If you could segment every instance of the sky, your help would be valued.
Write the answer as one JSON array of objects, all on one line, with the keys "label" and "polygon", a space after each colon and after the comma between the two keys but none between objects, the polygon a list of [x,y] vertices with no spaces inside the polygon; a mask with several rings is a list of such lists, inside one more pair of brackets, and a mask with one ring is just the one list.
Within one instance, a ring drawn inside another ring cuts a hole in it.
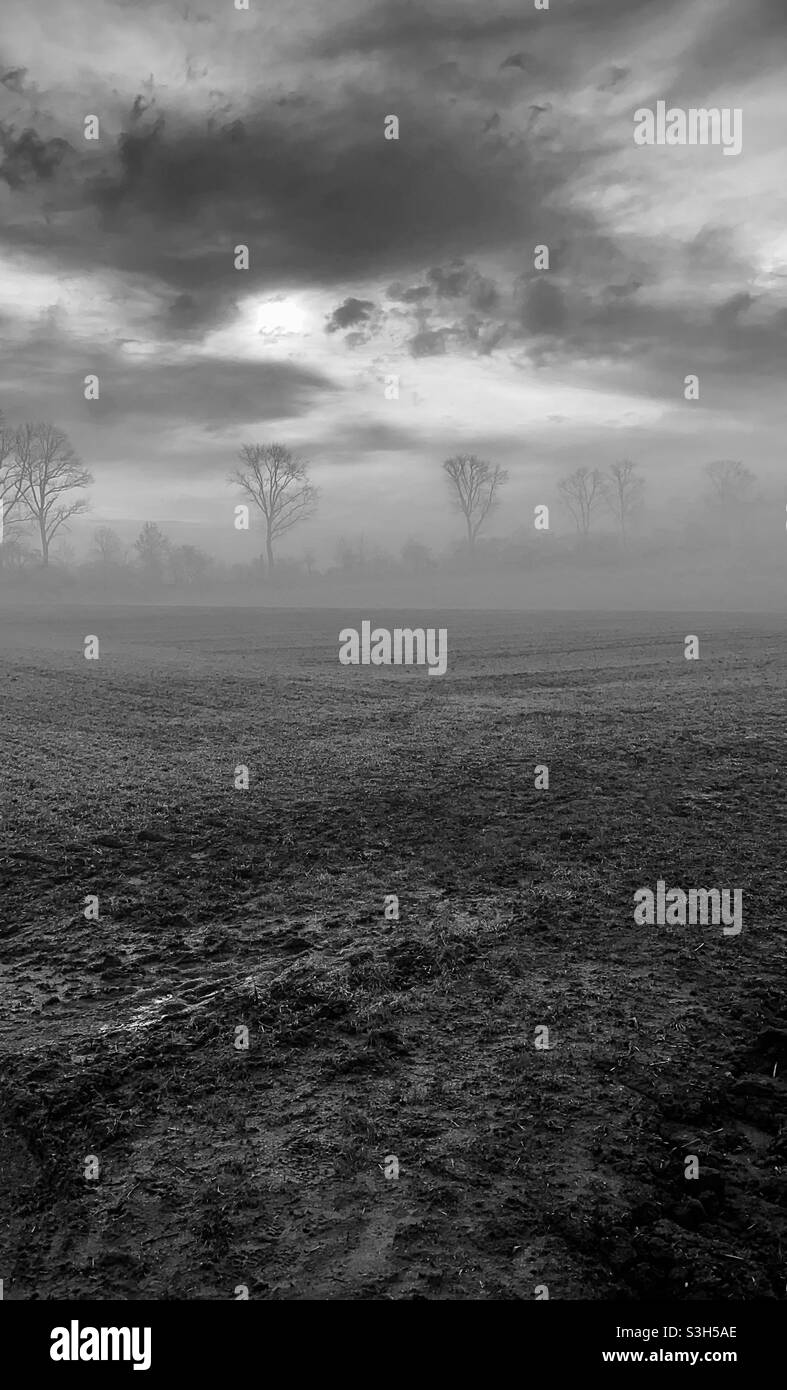
[{"label": "sky", "polygon": [[[236,493],[227,481],[242,443],[284,442],[306,461],[321,495],[317,516],[289,536],[284,552],[329,554],[341,535],[396,549],[411,535],[438,549],[462,530],[448,503],[441,462],[455,452],[472,452],[508,468],[509,479],[490,534],[529,524],[535,504],[557,502],[556,481],[577,466],[602,467],[627,456],[642,464],[652,504],[668,509],[696,491],[708,460],[740,457],[768,487],[783,484],[787,406],[787,190],[784,152],[787,13],[782,0],[555,0],[546,12],[523,0],[330,0],[249,0],[248,12],[224,0],[4,0],[0,46],[0,407],[8,421],[49,420],[63,428],[94,477],[90,515],[74,524],[77,538],[106,523],[129,535],[146,519],[215,553],[246,559],[260,542],[233,529]],[[662,100],[674,106],[741,108],[743,151],[728,158],[718,146],[640,147],[633,140],[634,112]],[[700,401],[684,400],[684,377],[700,376]],[[99,374],[100,400],[83,399],[87,373]],[[549,246],[549,270],[534,268],[537,245]],[[83,137],[88,115],[99,117],[99,140]],[[235,269],[234,250],[248,245],[249,269]],[[390,115],[398,117],[398,140],[384,138]],[[389,378],[398,378],[398,399],[385,396]]]}]

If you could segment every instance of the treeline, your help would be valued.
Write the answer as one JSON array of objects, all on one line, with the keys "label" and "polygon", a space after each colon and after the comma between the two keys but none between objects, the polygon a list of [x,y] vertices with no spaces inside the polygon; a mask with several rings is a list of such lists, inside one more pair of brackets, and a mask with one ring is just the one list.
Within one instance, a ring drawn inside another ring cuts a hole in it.
[{"label": "treeline", "polygon": [[[48,423],[6,427],[0,416],[0,502],[2,506],[0,565],[6,580],[49,565],[56,543],[58,568],[115,589],[178,590],[279,581],[310,581],[405,574],[415,576],[473,566],[526,568],[537,563],[601,562],[627,555],[635,538],[638,552],[654,545],[654,530],[643,527],[647,503],[646,481],[638,464],[625,458],[603,470],[578,467],[558,480],[553,497],[533,506],[531,517],[505,538],[487,536],[488,522],[505,497],[510,474],[503,468],[472,454],[454,455],[442,464],[446,500],[463,520],[455,542],[437,555],[420,539],[409,537],[396,552],[365,543],[363,537],[339,540],[332,563],[317,568],[313,552],[306,547],[297,559],[279,556],[279,542],[318,509],[319,495],[310,478],[307,465],[282,444],[245,444],[239,452],[239,466],[227,479],[239,498],[232,519],[236,531],[255,529],[261,536],[261,554],[249,563],[225,564],[195,545],[174,543],[153,520],[145,523],[133,543],[127,544],[111,526],[96,527],[88,557],[78,564],[64,541],[70,519],[89,510],[84,490],[93,480],[63,431]],[[700,512],[691,519],[691,537],[701,544],[703,531],[728,542],[745,531],[744,517],[757,506],[756,476],[738,460],[717,460],[704,465]],[[553,525],[552,507],[569,526],[568,534]],[[687,529],[679,524],[672,526],[673,540]],[[667,541],[662,525],[661,545]]]}]

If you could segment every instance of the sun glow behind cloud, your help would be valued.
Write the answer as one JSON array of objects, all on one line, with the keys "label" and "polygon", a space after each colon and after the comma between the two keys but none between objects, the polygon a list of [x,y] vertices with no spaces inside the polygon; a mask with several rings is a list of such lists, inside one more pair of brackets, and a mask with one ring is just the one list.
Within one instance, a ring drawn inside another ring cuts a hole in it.
[{"label": "sun glow behind cloud", "polygon": [[296,299],[288,296],[271,298],[257,305],[255,312],[256,324],[256,331],[266,336],[277,336],[289,334],[302,334],[306,329],[309,317],[306,311]]}]

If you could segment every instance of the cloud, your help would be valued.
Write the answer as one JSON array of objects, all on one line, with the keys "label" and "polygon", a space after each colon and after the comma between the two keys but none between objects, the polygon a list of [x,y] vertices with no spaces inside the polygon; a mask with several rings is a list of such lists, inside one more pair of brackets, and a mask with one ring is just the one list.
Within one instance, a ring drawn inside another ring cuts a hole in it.
[{"label": "cloud", "polygon": [[[163,361],[154,356],[134,358],[129,352],[110,352],[42,329],[25,345],[17,345],[13,363],[4,367],[2,385],[4,409],[9,419],[37,418],[42,414],[67,426],[89,423],[94,430],[126,423],[135,433],[185,425],[210,432],[227,431],[265,421],[288,421],[308,413],[320,400],[335,394],[337,388],[325,375],[308,366],[282,361],[248,362],[205,356],[183,361]],[[97,401],[84,400],[83,379],[90,372],[99,375],[100,395]],[[64,366],[53,372],[53,362],[59,359]]]},{"label": "cloud", "polygon": [[202,339],[207,331],[230,323],[239,311],[238,301],[230,296],[223,288],[216,288],[180,292],[167,303],[163,305],[155,323],[163,336],[168,339]]},{"label": "cloud", "polygon": [[501,70],[513,68],[526,72],[530,71],[537,70],[538,65],[531,56],[523,52],[519,52],[508,56],[500,65]]},{"label": "cloud", "polygon": [[613,64],[604,75],[602,80],[598,85],[598,90],[604,92],[613,90],[624,82],[630,74],[629,69],[625,67],[621,67]]},{"label": "cloud", "polygon": [[99,408],[92,417],[99,423],[129,417],[187,422],[213,430],[228,429],[262,421],[281,421],[305,414],[320,396],[335,389],[325,377],[311,369],[286,362],[254,363],[202,358],[195,361],[162,364],[152,359],[130,365],[120,363],[103,373],[100,402],[85,402],[88,413],[96,404]]},{"label": "cloud", "polygon": [[566,318],[563,295],[559,286],[542,277],[533,280],[524,287],[521,304],[521,324],[531,335],[557,334],[563,328]]},{"label": "cloud", "polygon": [[450,299],[465,298],[473,308],[484,309],[492,309],[497,299],[497,290],[492,281],[481,275],[476,267],[459,260],[448,266],[435,266],[426,273],[438,297]]},{"label": "cloud", "polygon": [[12,68],[0,73],[0,83],[10,91],[17,93],[21,93],[23,91],[25,79],[27,75],[28,69],[24,67]]},{"label": "cloud", "polygon": [[408,304],[417,304],[427,300],[433,292],[429,285],[419,285],[406,288],[400,284],[394,283],[387,289],[387,296],[391,299]]},{"label": "cloud", "polygon": [[349,297],[331,313],[326,328],[326,332],[331,333],[354,326],[360,323],[365,323],[369,321],[371,312],[375,307],[372,301]]},{"label": "cloud", "polygon": [[416,333],[409,343],[410,351],[413,357],[419,357],[440,355],[446,353],[446,333],[442,330],[430,330],[424,329]]},{"label": "cloud", "polygon": [[47,140],[41,138],[33,128],[27,128],[16,136],[13,127],[0,126],[0,148],[4,158],[0,166],[0,178],[12,189],[20,189],[30,181],[50,181],[71,147],[67,141],[57,137]]}]

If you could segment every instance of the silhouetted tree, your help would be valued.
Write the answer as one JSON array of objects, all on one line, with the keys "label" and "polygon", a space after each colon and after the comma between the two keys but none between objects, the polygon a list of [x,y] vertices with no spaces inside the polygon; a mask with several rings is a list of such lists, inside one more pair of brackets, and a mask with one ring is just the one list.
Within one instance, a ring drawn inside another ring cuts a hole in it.
[{"label": "silhouetted tree", "polygon": [[14,519],[18,509],[21,496],[21,470],[15,453],[16,431],[3,423],[3,416],[0,412],[0,504],[2,508],[2,527],[0,527],[0,538],[6,538],[7,528]]},{"label": "silhouetted tree", "polygon": [[602,494],[603,478],[599,470],[589,470],[583,466],[559,481],[558,489],[570,512],[581,536],[586,539],[590,531],[593,509]]},{"label": "silhouetted tree", "polygon": [[748,500],[752,492],[756,479],[754,473],[738,461],[725,459],[711,462],[705,466],[704,472],[708,482],[711,496],[715,503],[726,511]]},{"label": "silhouetted tree", "polygon": [[472,550],[484,521],[497,503],[499,490],[508,478],[507,471],[499,466],[494,466],[474,455],[456,455],[444,461],[442,466],[449,480],[453,501],[465,518],[468,547]]},{"label": "silhouetted tree", "polygon": [[134,545],[141,568],[147,577],[156,582],[162,582],[166,573],[171,548],[170,541],[154,522],[145,522]]},{"label": "silhouetted tree", "polygon": [[605,500],[617,519],[624,545],[627,543],[629,526],[644,493],[644,482],[636,471],[637,465],[629,459],[611,465],[602,482],[602,489]]},{"label": "silhouetted tree", "polygon": [[93,482],[93,477],[77,457],[66,434],[50,424],[28,424],[16,431],[14,443],[15,456],[20,472],[20,497],[23,506],[37,524],[40,538],[42,563],[48,566],[50,545],[55,534],[72,516],[83,513],[88,509],[87,499],[79,498],[67,501],[66,495]]},{"label": "silhouetted tree", "polygon": [[722,533],[728,546],[735,546],[743,543],[747,530],[756,479],[754,473],[739,461],[723,459],[708,463],[704,468],[707,490],[708,509],[715,525]]},{"label": "silhouetted tree", "polygon": [[356,542],[346,537],[340,537],[336,545],[335,553],[336,559],[336,567],[342,574],[358,573],[366,564],[364,539],[361,535],[360,540]]},{"label": "silhouetted tree", "polygon": [[104,567],[109,568],[122,565],[125,559],[125,548],[120,537],[114,529],[108,526],[100,526],[93,532],[93,546],[97,554],[99,563]]},{"label": "silhouetted tree", "polygon": [[275,443],[267,446],[247,444],[241,448],[240,457],[243,467],[231,475],[230,481],[238,485],[261,511],[265,519],[266,529],[265,535],[267,566],[270,574],[274,569],[274,542],[298,523],[312,514],[317,502],[317,491],[309,481],[306,464],[297,458],[283,445]]}]

